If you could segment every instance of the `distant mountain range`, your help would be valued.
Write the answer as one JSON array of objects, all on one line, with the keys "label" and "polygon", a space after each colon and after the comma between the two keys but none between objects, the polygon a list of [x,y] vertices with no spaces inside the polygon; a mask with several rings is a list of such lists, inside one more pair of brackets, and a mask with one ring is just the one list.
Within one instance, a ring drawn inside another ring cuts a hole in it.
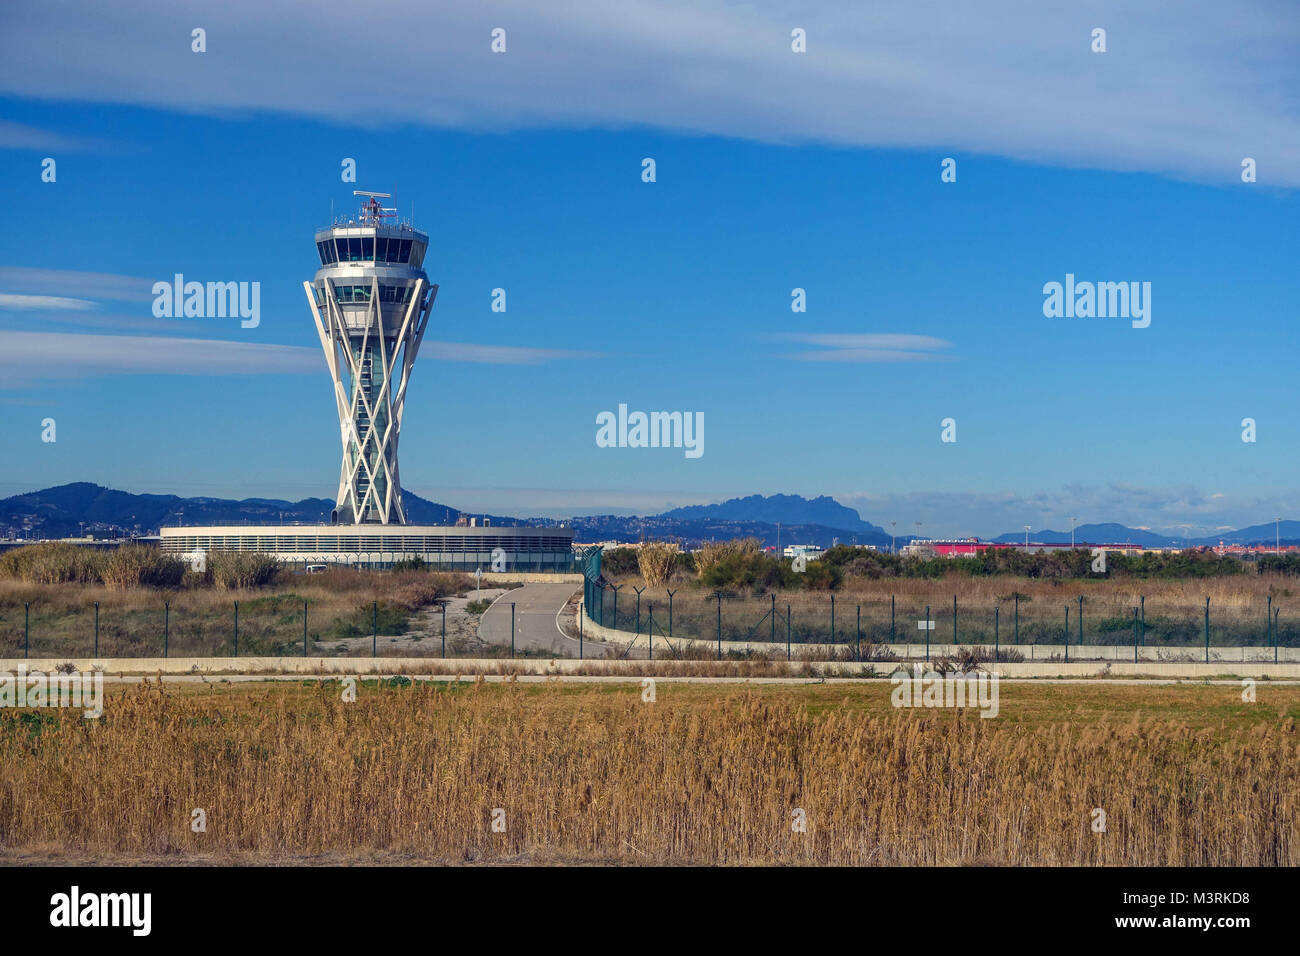
[{"label": "distant mountain range", "polygon": [[[81,481],[0,500],[0,531],[9,537],[28,531],[32,536],[53,538],[88,533],[109,536],[156,533],[162,525],[263,524],[327,522],[335,502],[329,499],[311,498],[295,501],[255,498],[236,500],[205,497],[184,498],[173,495],[133,494]],[[402,492],[409,522],[427,524],[454,524],[461,514],[458,510],[426,500],[410,492]],[[493,524],[512,526],[522,524],[518,519],[490,515]]]},{"label": "distant mountain range", "polygon": [[[1075,527],[1073,539],[1076,543],[1103,544],[1133,544],[1145,547],[1207,547],[1222,544],[1233,545],[1273,545],[1280,530],[1280,544],[1300,544],[1300,521],[1281,521],[1280,528],[1271,523],[1195,538],[1171,537],[1147,530],[1130,528],[1116,523],[1086,524]],[[1069,531],[1037,530],[1029,531],[1029,541],[1046,544],[1068,544],[1072,539]],[[1022,531],[1003,534],[991,540],[1000,543],[1024,542],[1026,534]]]},{"label": "distant mountain range", "polygon": [[[1130,528],[1117,523],[1081,524],[1074,531],[1073,540],[1078,543],[1109,544],[1132,544],[1147,547],[1171,547],[1175,540],[1151,531]],[[1047,544],[1068,544],[1072,539],[1070,531],[1032,530],[1027,534],[1031,542]],[[1006,533],[991,540],[998,543],[1025,542],[1025,531]]]},{"label": "distant mountain range", "polygon": [[[163,525],[318,523],[327,521],[334,502],[319,497],[295,501],[255,498],[236,500],[205,497],[183,498],[175,495],[133,494],[81,481],[0,500],[0,536],[59,538],[85,533],[111,537],[154,534]],[[653,516],[594,515],[575,517],[569,522],[578,541],[634,541],[646,539],[678,539],[688,545],[740,536],[758,537],[765,545],[810,544],[829,548],[834,542],[888,547],[892,538],[886,530],[862,519],[858,512],[826,496],[777,495],[740,497],[713,504],[678,508]],[[1135,544],[1148,547],[1272,544],[1275,525],[1264,524],[1195,539],[1179,539],[1114,523],[1079,525],[1073,539],[1080,544]],[[524,519],[468,513],[403,491],[403,503],[411,524],[452,525],[463,515],[488,518],[497,526],[554,526],[555,519]],[[1070,543],[1069,531],[1031,530],[1030,541],[1043,543]],[[1300,543],[1300,521],[1282,521],[1282,544]],[[998,542],[1024,541],[1024,532],[1009,532],[991,540]],[[909,534],[896,537],[899,546],[913,539]]]},{"label": "distant mountain range", "polygon": [[857,511],[842,505],[829,496],[820,496],[811,500],[797,495],[776,494],[771,496],[753,495],[741,498],[734,498],[717,504],[682,507],[665,512],[658,517],[681,520],[711,519],[726,521],[744,521],[788,525],[812,525],[888,536],[884,529],[863,520]]}]

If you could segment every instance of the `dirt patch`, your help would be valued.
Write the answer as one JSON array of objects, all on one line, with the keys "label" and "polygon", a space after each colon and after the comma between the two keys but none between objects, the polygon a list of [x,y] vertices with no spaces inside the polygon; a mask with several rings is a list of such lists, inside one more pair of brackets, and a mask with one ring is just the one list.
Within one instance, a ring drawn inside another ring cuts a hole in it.
[{"label": "dirt patch", "polygon": [[[439,607],[432,606],[419,611],[412,617],[410,630],[401,635],[378,635],[376,642],[372,636],[324,641],[317,646],[320,651],[345,656],[357,656],[377,645],[378,653],[383,656],[436,656],[441,654],[443,613]],[[479,637],[478,628],[481,614],[469,613],[468,606],[471,602],[492,601],[508,590],[502,587],[468,591],[465,596],[451,596],[446,601],[446,634],[448,650],[485,646]]]}]

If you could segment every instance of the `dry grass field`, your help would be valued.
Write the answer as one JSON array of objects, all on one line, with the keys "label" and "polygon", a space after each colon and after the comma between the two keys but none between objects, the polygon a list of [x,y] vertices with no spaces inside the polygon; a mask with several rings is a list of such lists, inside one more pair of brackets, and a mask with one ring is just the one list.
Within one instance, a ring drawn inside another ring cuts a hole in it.
[{"label": "dry grass field", "polygon": [[100,583],[59,582],[50,584],[0,578],[0,657],[22,657],[27,627],[32,657],[90,656],[94,646],[96,601],[99,605],[99,656],[114,657],[162,656],[165,638],[171,656],[231,656],[235,646],[235,602],[239,602],[239,651],[241,655],[301,654],[306,602],[309,649],[315,655],[332,653],[341,643],[363,638],[367,654],[375,627],[380,637],[406,634],[419,611],[433,607],[437,599],[473,591],[473,578],[459,574],[418,572],[369,572],[340,569],[314,575],[284,574],[279,584],[260,588],[113,588]]},{"label": "dry grass field", "polygon": [[[645,703],[637,685],[397,683],[360,685],[355,703],[344,703],[339,683],[112,687],[101,721],[84,721],[77,712],[0,712],[0,847],[6,860],[258,862],[300,861],[925,865],[1300,865],[1300,688],[1260,684],[1258,704],[1244,703],[1236,686],[1143,687],[1003,684],[1000,717],[987,721],[972,711],[895,710],[886,684],[723,687],[658,683],[655,702]],[[196,807],[207,812],[206,833],[190,829]],[[1106,811],[1106,832],[1092,831],[1093,808]],[[806,833],[792,828],[796,808],[806,813]],[[493,808],[502,809],[503,832],[492,831]]]}]

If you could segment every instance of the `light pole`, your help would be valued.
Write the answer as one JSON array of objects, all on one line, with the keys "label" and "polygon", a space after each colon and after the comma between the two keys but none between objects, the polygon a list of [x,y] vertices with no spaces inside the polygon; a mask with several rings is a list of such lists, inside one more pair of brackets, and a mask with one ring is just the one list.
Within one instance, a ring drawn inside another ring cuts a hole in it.
[{"label": "light pole", "polygon": [[1280,517],[1275,517],[1275,549],[1280,555]]},{"label": "light pole", "polygon": [[1077,517],[1071,517],[1071,549],[1073,550],[1075,547],[1075,525],[1077,521]]},{"label": "light pole", "polygon": [[891,521],[891,554],[896,553],[896,521]]},{"label": "light pole", "polygon": [[1025,535],[1025,542],[1026,552],[1029,544],[1029,537],[1030,525],[1024,525]]}]

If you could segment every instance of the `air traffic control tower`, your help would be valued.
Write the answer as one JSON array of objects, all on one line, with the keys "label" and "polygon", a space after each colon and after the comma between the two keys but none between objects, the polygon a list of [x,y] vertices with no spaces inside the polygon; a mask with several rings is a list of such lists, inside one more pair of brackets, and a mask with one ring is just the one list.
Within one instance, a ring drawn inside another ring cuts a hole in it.
[{"label": "air traffic control tower", "polygon": [[315,234],[320,266],[312,281],[304,283],[331,377],[340,425],[342,461],[337,498],[330,522],[317,524],[164,526],[160,530],[161,551],[190,558],[210,552],[261,552],[291,566],[346,565],[381,569],[417,559],[432,568],[465,572],[527,572],[572,574],[580,570],[574,558],[572,528],[466,519],[466,526],[410,523],[403,505],[397,451],[407,387],[439,286],[430,284],[422,267],[429,239],[379,203],[389,194],[357,191],[363,205],[354,218],[343,217]]},{"label": "air traffic control tower", "polygon": [[422,267],[429,237],[396,217],[396,210],[380,204],[392,194],[354,190],[363,200],[356,218],[342,217],[314,235],[321,265],[312,281],[304,283],[333,385],[341,431],[342,463],[332,524],[406,524],[398,465],[398,446],[407,387],[439,286],[430,282]]}]

